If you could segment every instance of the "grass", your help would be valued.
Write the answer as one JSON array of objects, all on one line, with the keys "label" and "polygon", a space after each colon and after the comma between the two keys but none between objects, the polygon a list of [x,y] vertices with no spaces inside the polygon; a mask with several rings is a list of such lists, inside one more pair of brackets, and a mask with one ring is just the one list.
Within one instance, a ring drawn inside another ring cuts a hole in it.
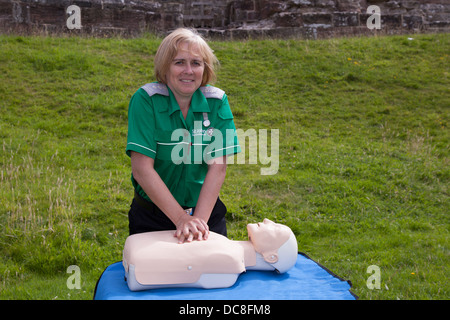
[{"label": "grass", "polygon": [[[449,177],[449,34],[400,36],[319,40],[257,40],[210,43],[221,62],[217,86],[227,91],[237,127],[243,129],[279,129],[279,169],[276,175],[260,175],[261,164],[230,164],[221,195],[228,208],[227,218],[230,239],[246,239],[245,224],[267,218],[289,225],[297,236],[299,249],[353,284],[352,291],[362,299],[448,299],[449,249],[448,187]],[[130,178],[130,163],[124,152],[127,130],[127,108],[130,97],[142,84],[152,81],[153,58],[160,40],[151,36],[134,39],[102,39],[75,37],[29,37],[0,35],[0,224],[0,299],[91,299],[97,279],[108,265],[121,259],[121,251],[128,232],[127,214],[133,193]],[[69,290],[66,285],[69,265],[79,265],[81,272],[81,289]],[[381,273],[381,288],[370,290],[366,284],[370,265],[378,265]]]}]

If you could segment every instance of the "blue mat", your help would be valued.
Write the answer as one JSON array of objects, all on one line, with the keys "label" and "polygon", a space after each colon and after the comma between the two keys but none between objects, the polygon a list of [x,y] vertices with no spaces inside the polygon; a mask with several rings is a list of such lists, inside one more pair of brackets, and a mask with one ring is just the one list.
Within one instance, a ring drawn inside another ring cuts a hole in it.
[{"label": "blue mat", "polygon": [[98,281],[94,295],[94,300],[354,300],[358,298],[350,291],[351,282],[341,279],[322,266],[303,254],[299,254],[294,268],[284,274],[279,274],[275,272],[261,271],[248,271],[240,275],[232,287],[220,289],[176,288],[157,289],[135,292],[130,291],[124,279],[125,273],[121,262],[117,262],[107,267]]}]

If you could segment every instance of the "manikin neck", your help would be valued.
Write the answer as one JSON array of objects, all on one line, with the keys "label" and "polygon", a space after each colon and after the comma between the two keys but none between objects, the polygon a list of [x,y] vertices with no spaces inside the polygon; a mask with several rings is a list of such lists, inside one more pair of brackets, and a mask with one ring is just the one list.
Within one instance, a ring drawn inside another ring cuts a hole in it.
[{"label": "manikin neck", "polygon": [[235,241],[244,248],[244,262],[246,270],[253,270],[270,271],[275,270],[275,267],[264,260],[263,256],[256,251],[253,245],[250,241]]}]

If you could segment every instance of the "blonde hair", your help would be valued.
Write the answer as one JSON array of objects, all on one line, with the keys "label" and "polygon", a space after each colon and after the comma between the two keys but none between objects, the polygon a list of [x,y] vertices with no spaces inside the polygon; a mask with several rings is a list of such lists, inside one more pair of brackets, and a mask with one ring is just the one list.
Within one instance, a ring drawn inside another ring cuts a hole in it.
[{"label": "blonde hair", "polygon": [[201,86],[205,86],[206,84],[215,82],[216,78],[215,69],[219,63],[212,50],[201,35],[195,29],[179,28],[174,31],[164,38],[159,47],[156,53],[154,61],[154,69],[156,80],[167,85],[166,78],[167,72],[169,71],[170,65],[178,52],[179,46],[183,43],[187,43],[190,51],[193,45],[195,45],[202,57],[205,66]]}]

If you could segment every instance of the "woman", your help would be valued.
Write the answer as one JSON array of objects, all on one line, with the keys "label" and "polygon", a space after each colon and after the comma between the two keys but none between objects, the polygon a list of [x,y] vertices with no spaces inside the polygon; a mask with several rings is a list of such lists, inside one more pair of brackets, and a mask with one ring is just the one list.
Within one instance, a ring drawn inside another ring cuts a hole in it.
[{"label": "woman", "polygon": [[130,101],[128,115],[128,134],[126,152],[131,158],[132,178],[135,194],[129,213],[129,224],[130,234],[142,232],[166,230],[176,230],[174,234],[180,242],[196,240],[206,240],[210,230],[226,236],[225,207],[218,196],[226,174],[226,157],[240,151],[232,114],[224,91],[206,84],[215,80],[214,67],[219,63],[211,49],[201,36],[193,30],[181,28],[174,31],[161,42],[155,57],[155,75],[158,82],[146,84],[135,93]]}]

